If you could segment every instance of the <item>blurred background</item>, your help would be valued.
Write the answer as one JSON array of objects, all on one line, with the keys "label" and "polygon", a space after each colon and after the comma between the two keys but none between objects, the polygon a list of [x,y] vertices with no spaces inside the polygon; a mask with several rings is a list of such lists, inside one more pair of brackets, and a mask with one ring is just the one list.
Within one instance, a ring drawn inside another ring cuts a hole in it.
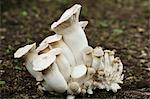
[{"label": "blurred background", "polygon": [[97,46],[101,46],[105,49],[116,50],[116,56],[120,57],[124,65],[124,72],[125,76],[124,80],[124,84],[121,85],[123,88],[116,93],[110,92],[103,90],[95,90],[93,95],[78,95],[77,98],[96,98],[100,99],[109,98],[115,99],[122,98],[142,98],[142,99],[150,97],[150,33],[150,0],[0,0],[0,64],[0,91],[1,93],[0,98],[10,98],[19,99],[40,98],[44,99],[51,98],[64,98],[65,94],[61,95],[52,95],[48,93],[42,93],[37,90],[36,82],[34,78],[30,75],[26,69],[22,64],[23,63],[22,59],[14,59],[13,56],[14,52],[21,46],[35,42],[38,44],[46,37],[54,33],[50,29],[50,27],[53,22],[58,20],[62,13],[73,5],[77,3],[82,5],[80,20],[87,20],[90,22],[86,28],[86,34],[89,41],[89,45],[93,47]]}]

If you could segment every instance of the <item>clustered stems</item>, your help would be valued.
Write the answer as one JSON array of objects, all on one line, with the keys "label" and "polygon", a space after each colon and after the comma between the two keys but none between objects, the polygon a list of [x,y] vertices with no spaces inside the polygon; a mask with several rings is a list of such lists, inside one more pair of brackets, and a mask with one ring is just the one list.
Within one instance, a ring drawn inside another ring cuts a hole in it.
[{"label": "clustered stems", "polygon": [[93,49],[88,43],[84,30],[89,21],[79,21],[79,17],[81,5],[75,4],[74,6],[64,12],[64,13],[59,20],[51,25],[51,29],[57,34],[49,36],[42,41],[36,49],[36,43],[24,46],[18,49],[14,55],[15,59],[16,58],[24,57],[26,61],[25,60],[25,65],[27,69],[36,80],[38,83],[38,89],[42,91],[47,91],[55,93],[62,93],[67,92],[68,95],[67,98],[72,99],[76,97],[73,95],[89,93],[87,94],[93,94],[93,90],[97,88],[102,89],[106,89],[107,91],[111,90],[116,93],[118,89],[120,89],[119,83],[123,83],[123,75],[122,73],[123,69],[123,65],[118,57],[114,57],[114,52],[109,50],[104,50],[100,46]]}]

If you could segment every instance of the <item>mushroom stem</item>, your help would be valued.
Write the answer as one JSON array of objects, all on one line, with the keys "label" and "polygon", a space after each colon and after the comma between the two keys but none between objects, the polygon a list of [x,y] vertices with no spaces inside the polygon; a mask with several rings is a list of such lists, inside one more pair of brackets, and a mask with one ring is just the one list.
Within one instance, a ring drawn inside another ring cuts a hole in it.
[{"label": "mushroom stem", "polygon": [[37,53],[33,54],[35,53],[30,54],[32,53],[28,54],[26,58],[25,65],[27,69],[32,76],[36,78],[36,81],[42,81],[43,80],[43,76],[41,72],[35,71],[33,70],[33,66],[32,62],[34,58],[38,56]]},{"label": "mushroom stem", "polygon": [[50,51],[54,53],[55,53],[56,57],[56,64],[57,64],[59,69],[61,73],[67,82],[69,80],[71,73],[71,69],[70,64],[66,58],[61,52],[62,52],[62,49],[60,48],[55,48]]},{"label": "mushroom stem", "polygon": [[46,83],[48,86],[49,87],[53,89],[55,91],[61,93],[65,92],[67,89],[67,83],[62,75],[59,71],[58,67],[56,63],[54,63],[51,65],[52,66],[47,69],[48,70],[42,71],[42,72],[44,76],[44,79]]}]

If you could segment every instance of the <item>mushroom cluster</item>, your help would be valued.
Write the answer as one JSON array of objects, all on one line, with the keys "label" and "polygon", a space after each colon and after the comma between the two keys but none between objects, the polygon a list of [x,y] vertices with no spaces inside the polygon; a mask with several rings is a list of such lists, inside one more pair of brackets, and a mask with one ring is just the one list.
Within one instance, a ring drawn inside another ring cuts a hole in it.
[{"label": "mushroom cluster", "polygon": [[74,98],[76,94],[83,94],[87,93],[89,94],[93,94],[93,89],[99,88],[100,89],[106,89],[107,91],[111,90],[116,93],[118,89],[120,89],[119,83],[123,83],[123,73],[122,75],[123,67],[121,61],[118,57],[114,57],[114,51],[107,50],[103,50],[100,46],[93,49],[88,43],[84,30],[89,21],[79,21],[79,17],[81,6],[82,5],[76,4],[74,6],[64,12],[64,13],[57,22],[55,22],[51,25],[51,29],[57,34],[55,34],[46,38],[40,43],[38,47],[36,47],[36,43],[24,46],[20,48],[15,52],[14,57],[16,58],[25,57],[25,65],[27,69],[36,80],[38,83],[38,89],[42,91],[48,91],[54,93],[62,93],[67,92],[68,95],[67,98],[70,99]]}]

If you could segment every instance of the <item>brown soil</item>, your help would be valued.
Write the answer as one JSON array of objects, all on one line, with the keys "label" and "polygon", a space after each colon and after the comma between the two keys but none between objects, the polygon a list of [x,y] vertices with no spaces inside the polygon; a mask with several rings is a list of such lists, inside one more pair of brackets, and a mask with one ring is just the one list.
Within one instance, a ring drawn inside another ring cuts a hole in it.
[{"label": "brown soil", "polygon": [[41,94],[37,89],[36,83],[35,79],[31,76],[23,65],[22,59],[13,59],[13,53],[21,46],[35,42],[41,42],[44,38],[54,33],[50,29],[50,25],[59,18],[62,13],[69,7],[76,3],[79,3],[83,6],[82,11],[80,18],[82,20],[88,20],[89,24],[86,29],[86,33],[89,41],[89,44],[94,47],[100,45],[105,49],[116,50],[116,56],[120,57],[124,65],[124,83],[120,86],[123,88],[116,93],[109,91],[96,89],[93,95],[79,95],[75,98],[92,98],[103,99],[108,98],[115,99],[119,99],[123,98],[128,99],[150,99],[150,29],[150,0],[82,0],[82,2],[79,0],[40,0],[1,0],[0,3],[1,11],[0,16],[1,20],[0,29],[0,98],[7,99],[7,98],[20,99],[33,99],[64,98],[67,94],[57,95],[52,95],[47,92]]}]

